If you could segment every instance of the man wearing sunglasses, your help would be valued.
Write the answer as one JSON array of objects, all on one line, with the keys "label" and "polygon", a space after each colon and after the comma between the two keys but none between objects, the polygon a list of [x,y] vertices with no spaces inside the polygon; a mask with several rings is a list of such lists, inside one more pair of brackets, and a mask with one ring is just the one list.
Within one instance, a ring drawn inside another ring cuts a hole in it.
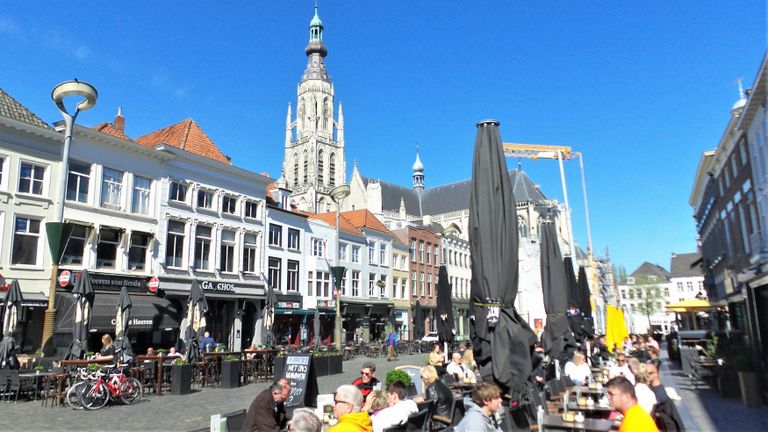
[{"label": "man wearing sunglasses", "polygon": [[361,411],[364,399],[359,389],[353,385],[341,385],[337,390],[334,396],[334,406],[333,411],[338,423],[329,429],[328,432],[372,432],[372,422],[369,414],[365,411]]},{"label": "man wearing sunglasses", "polygon": [[607,389],[607,395],[612,408],[620,413],[624,416],[618,432],[658,432],[656,424],[650,414],[648,413],[638,404],[634,386],[625,377],[619,376],[608,381],[606,385]]},{"label": "man wearing sunglasses", "polygon": [[364,362],[361,368],[361,376],[353,381],[352,385],[356,386],[362,394],[364,399],[373,391],[374,387],[378,385],[379,381],[375,376],[376,366],[370,362]]}]

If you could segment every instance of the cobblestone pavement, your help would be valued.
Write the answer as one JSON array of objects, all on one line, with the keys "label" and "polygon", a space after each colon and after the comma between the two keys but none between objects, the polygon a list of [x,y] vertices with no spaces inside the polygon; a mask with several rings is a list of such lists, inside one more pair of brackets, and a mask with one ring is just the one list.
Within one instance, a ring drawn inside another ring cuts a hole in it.
[{"label": "cobblestone pavement", "polygon": [[[211,415],[247,409],[254,397],[261,391],[267,387],[269,383],[255,383],[235,389],[207,388],[182,396],[167,395],[159,396],[148,396],[133,406],[109,406],[97,411],[89,412],[56,407],[41,407],[39,402],[20,402],[16,404],[0,404],[0,431],[149,431],[188,431],[208,427]],[[344,373],[318,378],[319,393],[332,393],[339,385],[350,383],[359,376],[360,367],[364,361],[373,361],[377,367],[377,376],[382,377],[399,365],[424,365],[427,354],[402,356],[397,360],[388,362],[385,357],[370,359],[361,356],[343,363]]]}]

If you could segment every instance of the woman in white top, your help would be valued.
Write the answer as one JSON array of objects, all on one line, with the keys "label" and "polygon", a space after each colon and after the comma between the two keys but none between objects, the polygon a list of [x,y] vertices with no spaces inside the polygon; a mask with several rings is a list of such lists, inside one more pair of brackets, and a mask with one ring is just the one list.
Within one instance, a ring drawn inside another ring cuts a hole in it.
[{"label": "woman in white top", "polygon": [[649,386],[651,380],[647,370],[646,364],[640,364],[637,369],[635,376],[636,382],[635,387],[635,391],[638,403],[644,410],[650,414],[654,406],[657,402],[656,396]]},{"label": "woman in white top", "polygon": [[575,384],[579,385],[585,383],[591,374],[591,368],[585,361],[585,356],[581,352],[575,351],[571,361],[567,362],[564,368],[564,372],[573,382]]}]

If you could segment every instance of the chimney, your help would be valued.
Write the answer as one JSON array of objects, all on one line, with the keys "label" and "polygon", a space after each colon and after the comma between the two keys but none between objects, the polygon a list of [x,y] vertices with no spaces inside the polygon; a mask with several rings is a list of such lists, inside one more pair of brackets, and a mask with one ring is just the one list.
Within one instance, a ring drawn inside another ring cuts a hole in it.
[{"label": "chimney", "polygon": [[122,112],[122,108],[118,106],[118,111],[113,123],[114,127],[122,133],[124,134],[125,133],[124,128],[125,130],[125,117],[123,117]]}]

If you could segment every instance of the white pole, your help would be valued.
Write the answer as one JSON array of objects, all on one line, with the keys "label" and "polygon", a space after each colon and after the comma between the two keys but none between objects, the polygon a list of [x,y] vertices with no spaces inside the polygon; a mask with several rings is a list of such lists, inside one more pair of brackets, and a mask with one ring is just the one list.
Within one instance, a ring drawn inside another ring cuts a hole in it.
[{"label": "white pole", "polygon": [[591,256],[593,252],[593,249],[591,233],[590,220],[586,184],[585,180],[585,176],[582,153],[578,153],[579,159],[579,163],[581,172],[581,176],[583,192],[586,220],[586,224],[588,243],[588,254]]},{"label": "white pole", "polygon": [[558,150],[557,154],[559,165],[561,179],[561,183],[563,191],[566,217],[566,221],[569,232],[570,252],[572,258],[572,262],[575,268],[576,264],[576,259],[575,246],[573,238],[573,229],[571,219],[571,214],[565,178],[563,162],[563,158],[562,151]]}]

